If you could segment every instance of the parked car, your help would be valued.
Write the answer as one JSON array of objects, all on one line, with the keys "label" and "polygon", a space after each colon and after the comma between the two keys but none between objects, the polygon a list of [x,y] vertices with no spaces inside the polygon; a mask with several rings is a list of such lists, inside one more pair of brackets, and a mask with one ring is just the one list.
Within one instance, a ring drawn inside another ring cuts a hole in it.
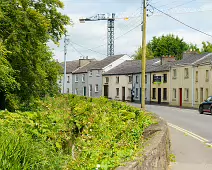
[{"label": "parked car", "polygon": [[208,99],[201,103],[199,107],[199,113],[202,114],[205,112],[210,113],[212,114],[212,96],[211,96],[209,97],[208,98]]}]

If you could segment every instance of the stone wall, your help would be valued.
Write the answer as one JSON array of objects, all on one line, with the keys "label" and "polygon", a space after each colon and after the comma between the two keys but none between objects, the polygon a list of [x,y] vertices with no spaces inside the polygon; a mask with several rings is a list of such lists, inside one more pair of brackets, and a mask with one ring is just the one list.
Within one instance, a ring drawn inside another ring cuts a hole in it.
[{"label": "stone wall", "polygon": [[154,116],[158,119],[158,124],[155,124],[146,129],[144,133],[144,138],[149,139],[146,143],[145,142],[144,149],[141,153],[141,157],[136,158],[134,162],[126,163],[128,164],[124,167],[119,167],[115,170],[168,170],[169,163],[170,147],[170,140],[168,127],[166,122],[158,117]]}]

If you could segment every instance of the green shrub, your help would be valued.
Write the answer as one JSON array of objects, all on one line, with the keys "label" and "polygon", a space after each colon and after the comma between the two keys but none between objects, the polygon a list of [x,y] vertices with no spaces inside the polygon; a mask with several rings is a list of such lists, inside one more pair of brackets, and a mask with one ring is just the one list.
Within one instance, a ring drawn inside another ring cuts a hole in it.
[{"label": "green shrub", "polygon": [[[60,95],[56,97],[47,98],[43,101],[36,100],[38,101],[31,105],[31,107],[34,112],[18,112],[14,113],[6,112],[0,112],[0,126],[9,129],[17,129],[13,132],[17,134],[22,134],[19,142],[20,148],[26,141],[30,140],[33,146],[27,146],[36,148],[33,150],[38,150],[38,154],[34,154],[34,158],[41,156],[39,167],[44,167],[48,169],[49,164],[45,164],[45,162],[51,163],[52,169],[58,169],[58,167],[63,167],[63,169],[95,169],[98,164],[103,169],[113,169],[123,163],[123,162],[131,160],[141,148],[143,139],[142,135],[145,128],[154,123],[151,114],[147,113],[123,103],[109,100],[105,98],[93,98],[81,97],[74,95]],[[37,166],[35,159],[28,163],[32,165],[34,161]],[[24,149],[21,153],[27,152],[25,147],[21,147]],[[43,148],[47,148],[45,152],[40,152]]]}]

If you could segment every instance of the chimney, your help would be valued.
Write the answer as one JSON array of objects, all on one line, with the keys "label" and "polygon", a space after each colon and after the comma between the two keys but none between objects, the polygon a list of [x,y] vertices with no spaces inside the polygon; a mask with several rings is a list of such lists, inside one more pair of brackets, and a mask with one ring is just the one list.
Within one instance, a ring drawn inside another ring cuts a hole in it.
[{"label": "chimney", "polygon": [[81,67],[89,63],[95,59],[89,59],[87,55],[86,57],[84,57],[81,59],[79,59],[79,67]]},{"label": "chimney", "polygon": [[172,62],[176,61],[174,56],[162,56],[161,61],[161,65],[164,64],[169,63],[167,62]]}]

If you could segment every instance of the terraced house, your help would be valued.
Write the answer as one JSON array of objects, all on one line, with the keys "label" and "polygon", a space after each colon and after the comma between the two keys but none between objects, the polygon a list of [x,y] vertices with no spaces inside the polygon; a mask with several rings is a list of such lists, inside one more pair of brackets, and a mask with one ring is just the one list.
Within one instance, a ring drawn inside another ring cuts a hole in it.
[{"label": "terraced house", "polygon": [[[141,102],[141,61],[139,60],[134,60],[132,61],[126,61],[113,69],[103,74],[103,89],[104,89],[106,85],[109,89],[105,91],[103,90],[103,95],[111,99],[125,101],[130,101],[132,100],[131,95],[133,90],[134,94],[133,101],[139,103]],[[146,88],[147,86],[146,95],[146,101],[150,103],[150,87],[149,85],[150,73],[146,73]],[[152,60],[148,60],[147,63],[147,71],[149,71],[154,68],[157,64],[159,60],[160,59],[154,59]]]},{"label": "terraced house", "polygon": [[171,67],[170,77],[171,81],[170,86],[171,93],[170,94],[170,105],[174,106],[187,107],[193,107],[197,108],[198,107],[200,102],[207,96],[205,95],[209,95],[210,86],[209,81],[210,77],[209,73],[211,67],[206,64],[204,64],[204,60],[207,64],[207,58],[211,58],[211,54],[207,53],[203,54],[198,54],[194,52],[188,52],[183,55],[183,59],[177,62],[175,65]]},{"label": "terraced house", "polygon": [[[74,94],[85,96],[94,97],[98,97],[102,96],[102,74],[110,70],[127,60],[131,60],[131,58],[127,55],[121,54],[123,55],[120,55],[110,56],[100,61],[93,61],[88,64],[84,66],[79,68],[73,72],[74,77],[72,81],[73,84]],[[107,87],[105,87],[106,89],[107,91]]]},{"label": "terraced house", "polygon": [[[66,76],[65,89],[65,93],[73,93],[72,84],[73,84],[72,81],[73,77],[72,73],[77,69],[80,67],[82,67],[87,64],[94,60],[94,59],[83,58],[83,59],[76,60],[72,61],[67,61],[66,64]],[[63,75],[64,75],[62,72],[62,76],[58,81],[58,83],[60,87],[61,91],[62,94],[63,92],[63,85],[64,80]],[[64,69],[64,63],[61,63],[61,64]]]},{"label": "terraced house", "polygon": [[169,78],[170,76],[170,67],[175,64],[175,57],[171,56],[172,57],[162,57],[161,63],[153,69],[151,70],[150,75],[150,87],[151,91],[150,93],[151,99],[151,103],[164,104],[169,104],[170,88],[170,83],[171,79]]}]

